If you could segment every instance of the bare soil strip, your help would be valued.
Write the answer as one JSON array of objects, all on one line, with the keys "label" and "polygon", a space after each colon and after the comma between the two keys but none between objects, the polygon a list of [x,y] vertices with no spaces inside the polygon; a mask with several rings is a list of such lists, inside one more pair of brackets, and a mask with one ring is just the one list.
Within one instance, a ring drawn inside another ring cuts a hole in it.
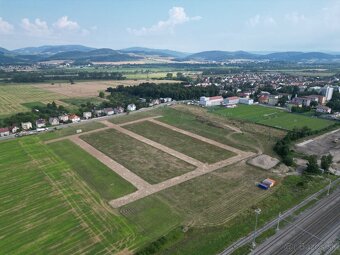
[{"label": "bare soil strip", "polygon": [[68,137],[69,139],[80,147],[87,152],[93,156],[101,162],[107,166],[123,178],[128,181],[135,186],[138,190],[150,189],[151,186],[152,185],[145,181],[137,175],[132,172],[131,171],[112,159],[101,152],[84,141],[79,138],[79,136],[71,136],[73,137]]},{"label": "bare soil strip", "polygon": [[203,163],[197,160],[179,152],[160,144],[130,131],[112,123],[106,120],[104,120],[100,122],[104,124],[107,126],[127,135],[133,138],[152,146],[160,150],[178,158],[186,162],[195,166],[201,166],[204,164]]},{"label": "bare soil strip", "polygon": [[46,141],[43,143],[47,144],[56,142],[67,139],[71,139],[70,140],[75,137],[76,138],[80,136],[81,135],[85,134],[89,134],[98,132],[103,131],[111,128],[109,127],[105,127],[101,128],[85,132],[84,132],[77,134],[66,136],[65,136],[58,138]]},{"label": "bare soil strip", "polygon": [[146,121],[155,119],[156,118],[160,118],[164,116],[158,115],[160,116],[155,116],[143,118],[136,120],[128,122],[122,123],[123,124],[119,124],[117,125],[122,127],[124,126],[133,124]]},{"label": "bare soil strip", "polygon": [[231,151],[237,154],[241,154],[245,153],[245,152],[235,148],[218,142],[199,135],[195,134],[191,132],[180,129],[162,122],[158,121],[154,119],[150,119],[147,121],[150,121],[154,123],[172,130],[183,134],[194,138],[200,140],[204,142],[221,148],[227,150]]},{"label": "bare soil strip", "polygon": [[235,163],[241,160],[245,159],[254,155],[254,153],[249,152],[242,155],[238,155],[233,157],[216,163],[211,165],[203,165],[199,167],[195,170],[188,173],[184,174],[154,185],[146,189],[142,189],[130,194],[117,199],[112,200],[108,203],[114,208],[118,208],[125,205],[145,197],[163,190],[195,178],[206,174],[221,168]]}]

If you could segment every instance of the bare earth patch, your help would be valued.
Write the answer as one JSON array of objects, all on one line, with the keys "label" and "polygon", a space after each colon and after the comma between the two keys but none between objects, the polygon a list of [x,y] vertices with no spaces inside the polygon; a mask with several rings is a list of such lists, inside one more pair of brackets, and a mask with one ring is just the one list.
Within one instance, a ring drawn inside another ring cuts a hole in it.
[{"label": "bare earth patch", "polygon": [[71,97],[89,97],[98,96],[99,91],[105,91],[109,87],[117,87],[118,85],[131,86],[137,85],[144,82],[163,83],[170,83],[175,81],[163,80],[117,80],[115,81],[95,81],[77,82],[74,84],[66,83],[55,83],[53,86],[49,83],[45,84],[38,84],[34,85],[35,87],[47,90],[64,96]]},{"label": "bare earth patch", "polygon": [[249,160],[248,163],[252,165],[263,169],[268,170],[272,168],[278,164],[279,162],[279,160],[277,159],[264,154],[263,154]]}]

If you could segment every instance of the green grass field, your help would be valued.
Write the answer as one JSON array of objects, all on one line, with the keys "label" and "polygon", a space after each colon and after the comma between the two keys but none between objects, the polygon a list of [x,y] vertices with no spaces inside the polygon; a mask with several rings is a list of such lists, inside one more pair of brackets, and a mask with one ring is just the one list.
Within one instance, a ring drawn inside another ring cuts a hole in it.
[{"label": "green grass field", "polygon": [[62,101],[66,103],[71,105],[78,106],[78,107],[89,102],[95,105],[99,105],[101,103],[105,101],[105,99],[102,99],[98,97],[91,97],[89,98],[69,98],[59,100]]},{"label": "green grass field", "polygon": [[29,85],[0,85],[0,115],[13,114],[13,113],[29,111],[31,107],[30,106],[26,107],[23,105],[24,103],[39,102],[44,103],[42,104],[50,103],[55,100],[66,98],[65,96],[58,94],[42,89]]},{"label": "green grass field", "polygon": [[306,126],[314,130],[319,130],[328,127],[336,122],[328,120],[303,115],[290,113],[283,110],[270,107],[256,106],[238,105],[236,108],[230,109],[220,107],[212,109],[211,108],[211,112],[228,118],[232,118],[249,121],[273,127],[287,130],[291,130],[295,127],[300,128]]},{"label": "green grass field", "polygon": [[0,249],[2,254],[83,254],[114,253],[136,243],[136,232],[134,226],[128,224],[122,216],[116,215],[112,209],[102,201],[98,193],[92,190],[72,168],[69,164],[57,157],[47,146],[42,144],[37,137],[28,137],[0,143],[0,226],[1,230]]},{"label": "green grass field", "polygon": [[81,132],[86,132],[94,130],[105,127],[105,125],[99,122],[93,121],[76,125],[73,125],[66,128],[58,129],[57,130],[45,133],[43,133],[39,135],[40,139],[46,141],[63,137],[76,134],[76,131],[80,129],[83,131]]},{"label": "green grass field", "polygon": [[203,162],[210,163],[214,163],[226,159],[235,155],[234,153],[215,146],[206,143],[194,138],[185,135],[153,123],[147,121],[129,125],[124,127],[130,130],[147,138],[157,142],[182,153]]},{"label": "green grass field", "polygon": [[98,133],[86,135],[82,135],[81,138],[116,161],[130,170],[151,184],[158,183],[193,170],[195,169],[195,167],[175,157],[137,140],[119,132],[114,130],[108,130]]},{"label": "green grass field", "polygon": [[88,185],[101,195],[102,199],[111,200],[128,194],[133,192],[137,189],[95,158],[67,139],[66,141],[61,141],[49,144],[48,146],[63,160],[71,166],[85,181]]}]

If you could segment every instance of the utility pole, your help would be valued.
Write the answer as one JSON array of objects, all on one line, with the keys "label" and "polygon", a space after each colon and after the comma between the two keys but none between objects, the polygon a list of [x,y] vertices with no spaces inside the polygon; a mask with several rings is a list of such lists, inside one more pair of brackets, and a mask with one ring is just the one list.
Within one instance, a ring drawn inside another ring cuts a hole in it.
[{"label": "utility pole", "polygon": [[329,180],[329,184],[328,187],[327,196],[331,195],[330,194],[330,191],[332,182],[330,178]]},{"label": "utility pole", "polygon": [[276,232],[278,232],[280,230],[279,227],[281,215],[281,211],[278,216],[277,227],[276,228]]},{"label": "utility pole", "polygon": [[256,236],[258,220],[258,216],[261,212],[261,209],[259,208],[257,209],[255,209],[255,213],[256,217],[255,226],[254,232],[252,245],[253,249],[256,247]]}]

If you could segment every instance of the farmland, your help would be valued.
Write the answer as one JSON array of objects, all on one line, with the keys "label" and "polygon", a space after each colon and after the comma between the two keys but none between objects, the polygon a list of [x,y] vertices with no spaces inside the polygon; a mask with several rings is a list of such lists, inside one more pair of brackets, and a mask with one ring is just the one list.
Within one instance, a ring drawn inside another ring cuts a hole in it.
[{"label": "farmland", "polygon": [[[260,207],[262,211],[260,225],[327,183],[323,178],[285,177],[248,165],[247,160],[253,155],[264,152],[275,155],[271,150],[274,143],[284,135],[284,131],[249,122],[245,123],[209,112],[201,108],[178,105],[114,118],[110,121],[91,122],[32,137],[27,137],[0,143],[0,201],[1,207],[0,226],[3,231],[0,247],[6,254],[39,253],[59,254],[102,253],[110,254],[140,250],[162,237],[162,244],[156,249],[161,254],[214,254],[236,239],[250,232],[253,226],[253,207]],[[109,158],[109,162],[117,162],[145,181],[147,185],[140,188],[117,171],[114,164],[109,164],[100,157],[94,157],[92,147]],[[269,191],[260,190],[254,184],[267,177],[275,178],[279,183]],[[112,209],[112,201],[137,196],[141,193],[142,197]],[[81,141],[87,149],[78,146],[75,141]],[[75,129],[82,129],[83,133],[75,135]],[[228,150],[223,148],[228,146],[236,149]],[[183,181],[175,183],[184,176]]]},{"label": "farmland", "polygon": [[158,125],[153,123],[147,122],[143,122],[141,123],[126,126],[126,128],[143,136],[173,149],[203,162],[212,163],[228,158],[234,155],[234,154],[228,151],[202,142],[198,140],[179,133]]},{"label": "farmland", "polygon": [[281,129],[291,130],[295,127],[300,128],[306,126],[314,130],[319,130],[327,127],[335,123],[335,122],[318,118],[309,117],[304,115],[298,114],[293,114],[280,109],[269,107],[256,106],[238,105],[238,107],[232,109],[222,108],[215,108],[211,110],[214,113],[228,118],[232,118],[249,121]]},{"label": "farmland", "polygon": [[145,180],[151,183],[157,183],[178,175],[185,173],[194,169],[194,167],[185,162],[132,138],[113,130],[107,130],[109,131],[104,131],[98,134],[84,135],[81,138],[129,169],[134,172]]},{"label": "farmland", "polygon": [[55,100],[61,99],[67,96],[60,95],[31,85],[0,85],[0,115],[4,115],[9,114],[20,112],[29,111],[30,109],[29,104],[26,108],[23,104],[32,102],[49,103]]}]

